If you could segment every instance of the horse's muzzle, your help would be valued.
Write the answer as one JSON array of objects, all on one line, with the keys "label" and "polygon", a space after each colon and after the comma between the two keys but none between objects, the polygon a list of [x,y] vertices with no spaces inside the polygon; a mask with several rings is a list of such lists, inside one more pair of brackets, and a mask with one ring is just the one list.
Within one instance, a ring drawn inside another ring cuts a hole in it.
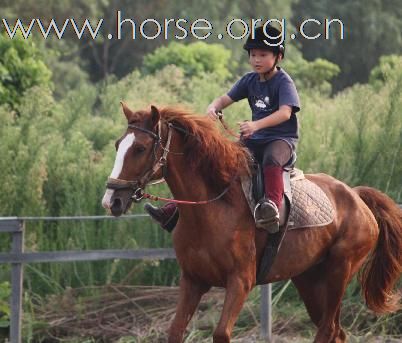
[{"label": "horse's muzzle", "polygon": [[111,212],[113,216],[117,217],[121,216],[124,212],[123,210],[122,201],[119,199],[114,199],[110,208]]}]

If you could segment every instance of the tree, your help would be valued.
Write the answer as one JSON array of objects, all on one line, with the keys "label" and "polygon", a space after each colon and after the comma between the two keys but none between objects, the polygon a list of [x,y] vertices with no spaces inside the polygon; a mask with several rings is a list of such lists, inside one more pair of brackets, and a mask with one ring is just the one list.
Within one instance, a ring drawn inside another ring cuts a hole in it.
[{"label": "tree", "polygon": [[336,18],[344,22],[345,36],[342,41],[335,29],[335,25],[331,27],[332,33],[327,41],[323,34],[324,26],[306,25],[306,33],[313,36],[319,32],[322,33],[321,37],[313,40],[301,39],[303,56],[309,60],[313,60],[317,58],[324,58],[340,66],[341,72],[334,82],[334,90],[340,90],[357,82],[362,83],[367,82],[372,68],[378,64],[380,56],[395,53],[402,54],[402,8],[398,0],[368,0],[363,2],[359,0],[347,0],[333,1],[323,0],[319,1],[313,0],[305,0],[298,3],[293,7],[294,11],[292,19],[294,25],[298,26],[303,20],[311,18],[319,20],[323,22],[325,18],[331,19]]},{"label": "tree", "polygon": [[381,86],[388,81],[398,79],[402,79],[402,56],[394,55],[389,55],[387,56],[382,56],[378,65],[371,71],[369,80],[371,85],[377,86]]},{"label": "tree", "polygon": [[0,35],[0,105],[7,104],[13,109],[19,104],[22,97],[26,90],[36,85],[50,86],[51,73],[42,60],[40,53],[33,43],[20,37],[10,39],[4,35]]}]

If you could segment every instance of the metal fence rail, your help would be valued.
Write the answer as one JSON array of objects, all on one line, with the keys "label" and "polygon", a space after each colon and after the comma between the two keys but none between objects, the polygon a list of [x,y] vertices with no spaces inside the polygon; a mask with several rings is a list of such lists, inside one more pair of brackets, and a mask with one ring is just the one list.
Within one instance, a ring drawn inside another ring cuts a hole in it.
[{"label": "metal fence rail", "polygon": [[[145,214],[123,216],[118,218],[107,216],[54,217],[12,217],[0,218],[0,233],[8,233],[12,235],[11,253],[0,253],[0,264],[5,263],[11,263],[11,293],[10,306],[11,310],[10,327],[10,343],[21,343],[22,339],[21,334],[22,312],[23,282],[23,264],[37,262],[62,262],[85,261],[94,261],[111,259],[152,260],[175,259],[175,253],[173,249],[147,249],[125,250],[99,250],[77,251],[39,252],[24,252],[24,243],[25,221],[78,221],[137,219],[149,216]],[[268,341],[272,341],[271,299],[271,284],[260,286],[261,298],[260,308],[261,336]]]}]

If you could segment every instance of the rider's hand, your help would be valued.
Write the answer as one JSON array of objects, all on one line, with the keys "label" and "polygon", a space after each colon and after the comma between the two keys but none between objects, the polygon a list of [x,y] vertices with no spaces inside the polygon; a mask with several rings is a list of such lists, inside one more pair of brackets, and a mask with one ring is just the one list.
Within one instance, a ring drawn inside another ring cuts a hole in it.
[{"label": "rider's hand", "polygon": [[216,107],[215,107],[211,105],[207,107],[207,113],[208,117],[214,121],[216,121],[218,119],[218,115]]},{"label": "rider's hand", "polygon": [[251,136],[252,134],[258,130],[258,126],[257,126],[256,122],[252,121],[245,121],[243,122],[238,122],[238,124],[240,127],[240,132],[243,137],[243,138],[247,138]]}]

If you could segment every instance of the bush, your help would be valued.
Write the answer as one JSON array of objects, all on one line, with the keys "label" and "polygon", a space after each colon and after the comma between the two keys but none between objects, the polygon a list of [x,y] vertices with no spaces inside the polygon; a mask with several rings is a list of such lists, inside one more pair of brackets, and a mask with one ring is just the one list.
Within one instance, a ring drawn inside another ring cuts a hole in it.
[{"label": "bush", "polygon": [[154,73],[168,65],[175,65],[183,69],[186,77],[199,76],[205,73],[212,73],[223,79],[230,77],[229,69],[233,64],[230,59],[231,57],[231,51],[218,44],[207,44],[203,42],[198,42],[185,45],[175,42],[166,46],[158,48],[152,53],[144,57],[144,63],[145,71],[149,73]]},{"label": "bush", "polygon": [[330,81],[340,73],[340,68],[335,64],[323,59],[319,58],[311,62],[301,59],[294,61],[287,62],[286,66],[287,70],[294,80],[299,89],[316,90],[327,95],[331,93],[332,89]]}]

